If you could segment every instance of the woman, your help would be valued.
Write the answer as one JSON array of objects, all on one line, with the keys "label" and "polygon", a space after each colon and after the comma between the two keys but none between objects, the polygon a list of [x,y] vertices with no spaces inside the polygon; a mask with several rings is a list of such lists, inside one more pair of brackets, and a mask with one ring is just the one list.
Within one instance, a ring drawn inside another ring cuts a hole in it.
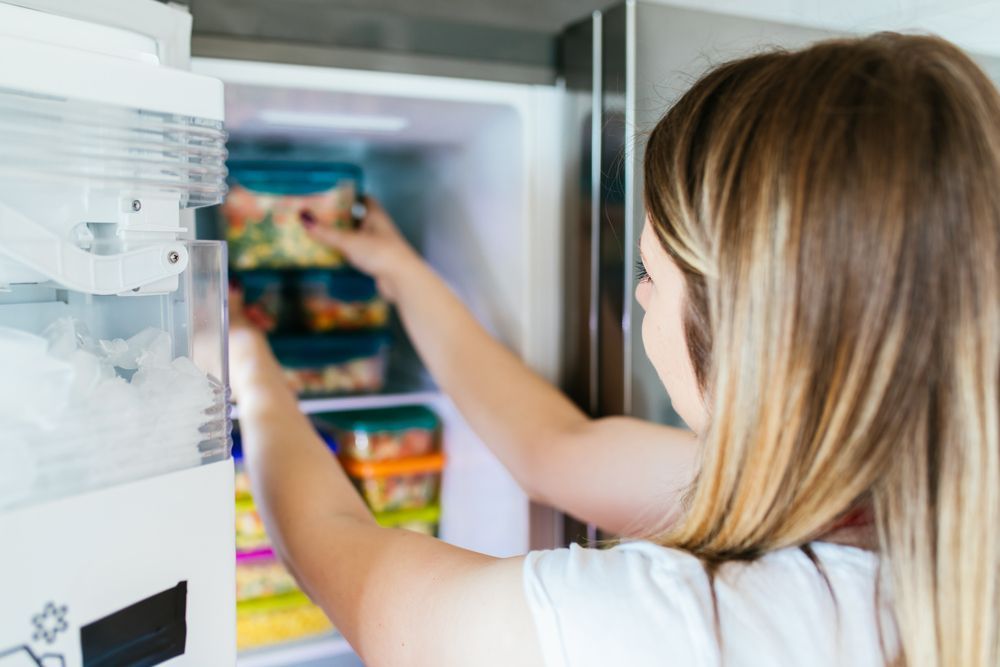
[{"label": "woman", "polygon": [[645,310],[642,340],[675,406],[697,436],[625,418],[591,420],[494,342],[400,237],[377,205],[357,234],[312,230],[315,238],[340,249],[394,301],[426,365],[480,435],[532,495],[612,531],[643,538],[603,551],[575,547],[499,561],[413,534],[379,528],[299,412],[261,335],[236,325],[232,334],[232,375],[254,488],[280,555],[369,665],[719,665],[995,665],[1000,659],[1000,416],[1000,97],[982,72],[956,48],[935,38],[888,35],[818,44],[802,51],[767,53],[724,65],[707,74],[659,121],[646,146],[645,183],[648,220],[639,243],[644,267],[635,296]]}]

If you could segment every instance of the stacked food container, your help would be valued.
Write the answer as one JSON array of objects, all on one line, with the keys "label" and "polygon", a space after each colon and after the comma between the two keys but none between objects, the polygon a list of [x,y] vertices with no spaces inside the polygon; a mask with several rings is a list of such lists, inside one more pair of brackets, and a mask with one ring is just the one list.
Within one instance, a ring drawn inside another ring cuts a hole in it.
[{"label": "stacked food container", "polygon": [[[234,434],[234,457],[236,464],[235,494],[237,633],[237,648],[242,651],[305,638],[330,632],[333,628],[321,608],[311,602],[276,556],[252,497],[249,479],[244,468],[238,432]],[[333,445],[332,440],[326,436],[327,443]]]},{"label": "stacked food container", "polygon": [[[332,451],[339,453],[342,464],[381,525],[436,536],[440,517],[439,495],[444,456],[441,451],[441,431],[439,418],[424,406],[402,406],[393,408],[327,413],[313,416],[318,431]],[[236,462],[235,500],[237,628],[237,647],[243,651],[330,633],[333,628],[321,609],[311,602],[276,556],[252,497],[250,482],[243,464],[239,432],[234,432],[234,458]]]},{"label": "stacked food container", "polygon": [[389,314],[387,305],[378,295],[373,280],[348,268],[339,253],[312,240],[306,230],[307,225],[349,228],[358,222],[358,200],[363,174],[357,166],[341,163],[268,160],[229,160],[230,191],[221,210],[230,251],[231,270],[235,280],[243,286],[248,316],[270,335],[273,348],[284,368],[290,384],[302,396],[366,393],[381,391],[385,381],[389,337],[385,332]]},{"label": "stacked food container", "polygon": [[338,443],[340,457],[345,469],[381,525],[404,528],[436,536],[440,514],[439,495],[444,456],[441,450],[441,432],[439,418],[424,406],[401,406],[393,408],[319,414],[314,418],[318,426],[333,433]]}]

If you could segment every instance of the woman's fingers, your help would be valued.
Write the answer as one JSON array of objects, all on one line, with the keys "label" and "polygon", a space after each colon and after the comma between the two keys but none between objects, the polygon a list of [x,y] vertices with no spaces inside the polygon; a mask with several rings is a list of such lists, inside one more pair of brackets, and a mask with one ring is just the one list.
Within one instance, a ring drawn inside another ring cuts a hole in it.
[{"label": "woman's fingers", "polygon": [[358,246],[365,240],[360,237],[363,232],[315,225],[306,225],[308,235],[318,242],[341,252],[350,260],[358,253]]}]

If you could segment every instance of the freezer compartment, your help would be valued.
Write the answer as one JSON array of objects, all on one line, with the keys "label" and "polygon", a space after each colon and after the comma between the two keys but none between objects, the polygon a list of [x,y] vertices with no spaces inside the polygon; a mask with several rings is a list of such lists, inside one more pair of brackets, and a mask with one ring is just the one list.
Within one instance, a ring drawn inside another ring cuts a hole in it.
[{"label": "freezer compartment", "polygon": [[[226,85],[226,125],[230,133],[229,150],[234,159],[343,161],[363,168],[365,192],[379,199],[405,236],[450,285],[489,331],[548,378],[554,378],[558,364],[561,248],[559,122],[559,91],[543,88],[255,62],[194,59],[195,71],[222,79]],[[420,403],[432,406],[440,419],[448,462],[441,480],[439,535],[448,542],[495,556],[512,556],[535,546],[555,546],[545,535],[534,543],[528,498],[445,397],[438,393],[409,347],[396,318],[390,317],[393,343],[384,390],[373,395],[308,397],[299,402],[304,412],[317,413]],[[199,213],[199,234],[220,233],[218,208]]]},{"label": "freezer compartment", "polygon": [[0,353],[5,369],[0,376],[0,430],[4,435],[4,447],[0,448],[0,510],[85,492],[218,461],[229,457],[225,315],[225,247],[208,241],[185,243],[190,261],[175,292],[133,296],[101,296],[71,291],[47,284],[15,285],[0,295]]}]

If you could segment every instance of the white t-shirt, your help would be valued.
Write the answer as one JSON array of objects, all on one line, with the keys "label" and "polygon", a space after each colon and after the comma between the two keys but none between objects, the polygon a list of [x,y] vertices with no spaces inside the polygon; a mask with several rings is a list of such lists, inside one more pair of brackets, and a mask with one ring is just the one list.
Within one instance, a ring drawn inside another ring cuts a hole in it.
[{"label": "white t-shirt", "polygon": [[[687,553],[644,542],[632,542],[607,550],[571,548],[528,553],[524,567],[525,592],[538,634],[546,667],[672,666],[725,667],[789,665],[873,667],[887,664],[880,642],[876,608],[877,555],[860,549],[826,543],[814,543],[813,550],[828,577],[829,587],[814,563],[799,549],[778,550],[750,563],[734,562],[722,565],[716,572],[714,583],[722,645],[717,638],[711,584],[702,563]],[[884,591],[881,597],[881,630],[888,657],[896,655],[897,638]]]}]

